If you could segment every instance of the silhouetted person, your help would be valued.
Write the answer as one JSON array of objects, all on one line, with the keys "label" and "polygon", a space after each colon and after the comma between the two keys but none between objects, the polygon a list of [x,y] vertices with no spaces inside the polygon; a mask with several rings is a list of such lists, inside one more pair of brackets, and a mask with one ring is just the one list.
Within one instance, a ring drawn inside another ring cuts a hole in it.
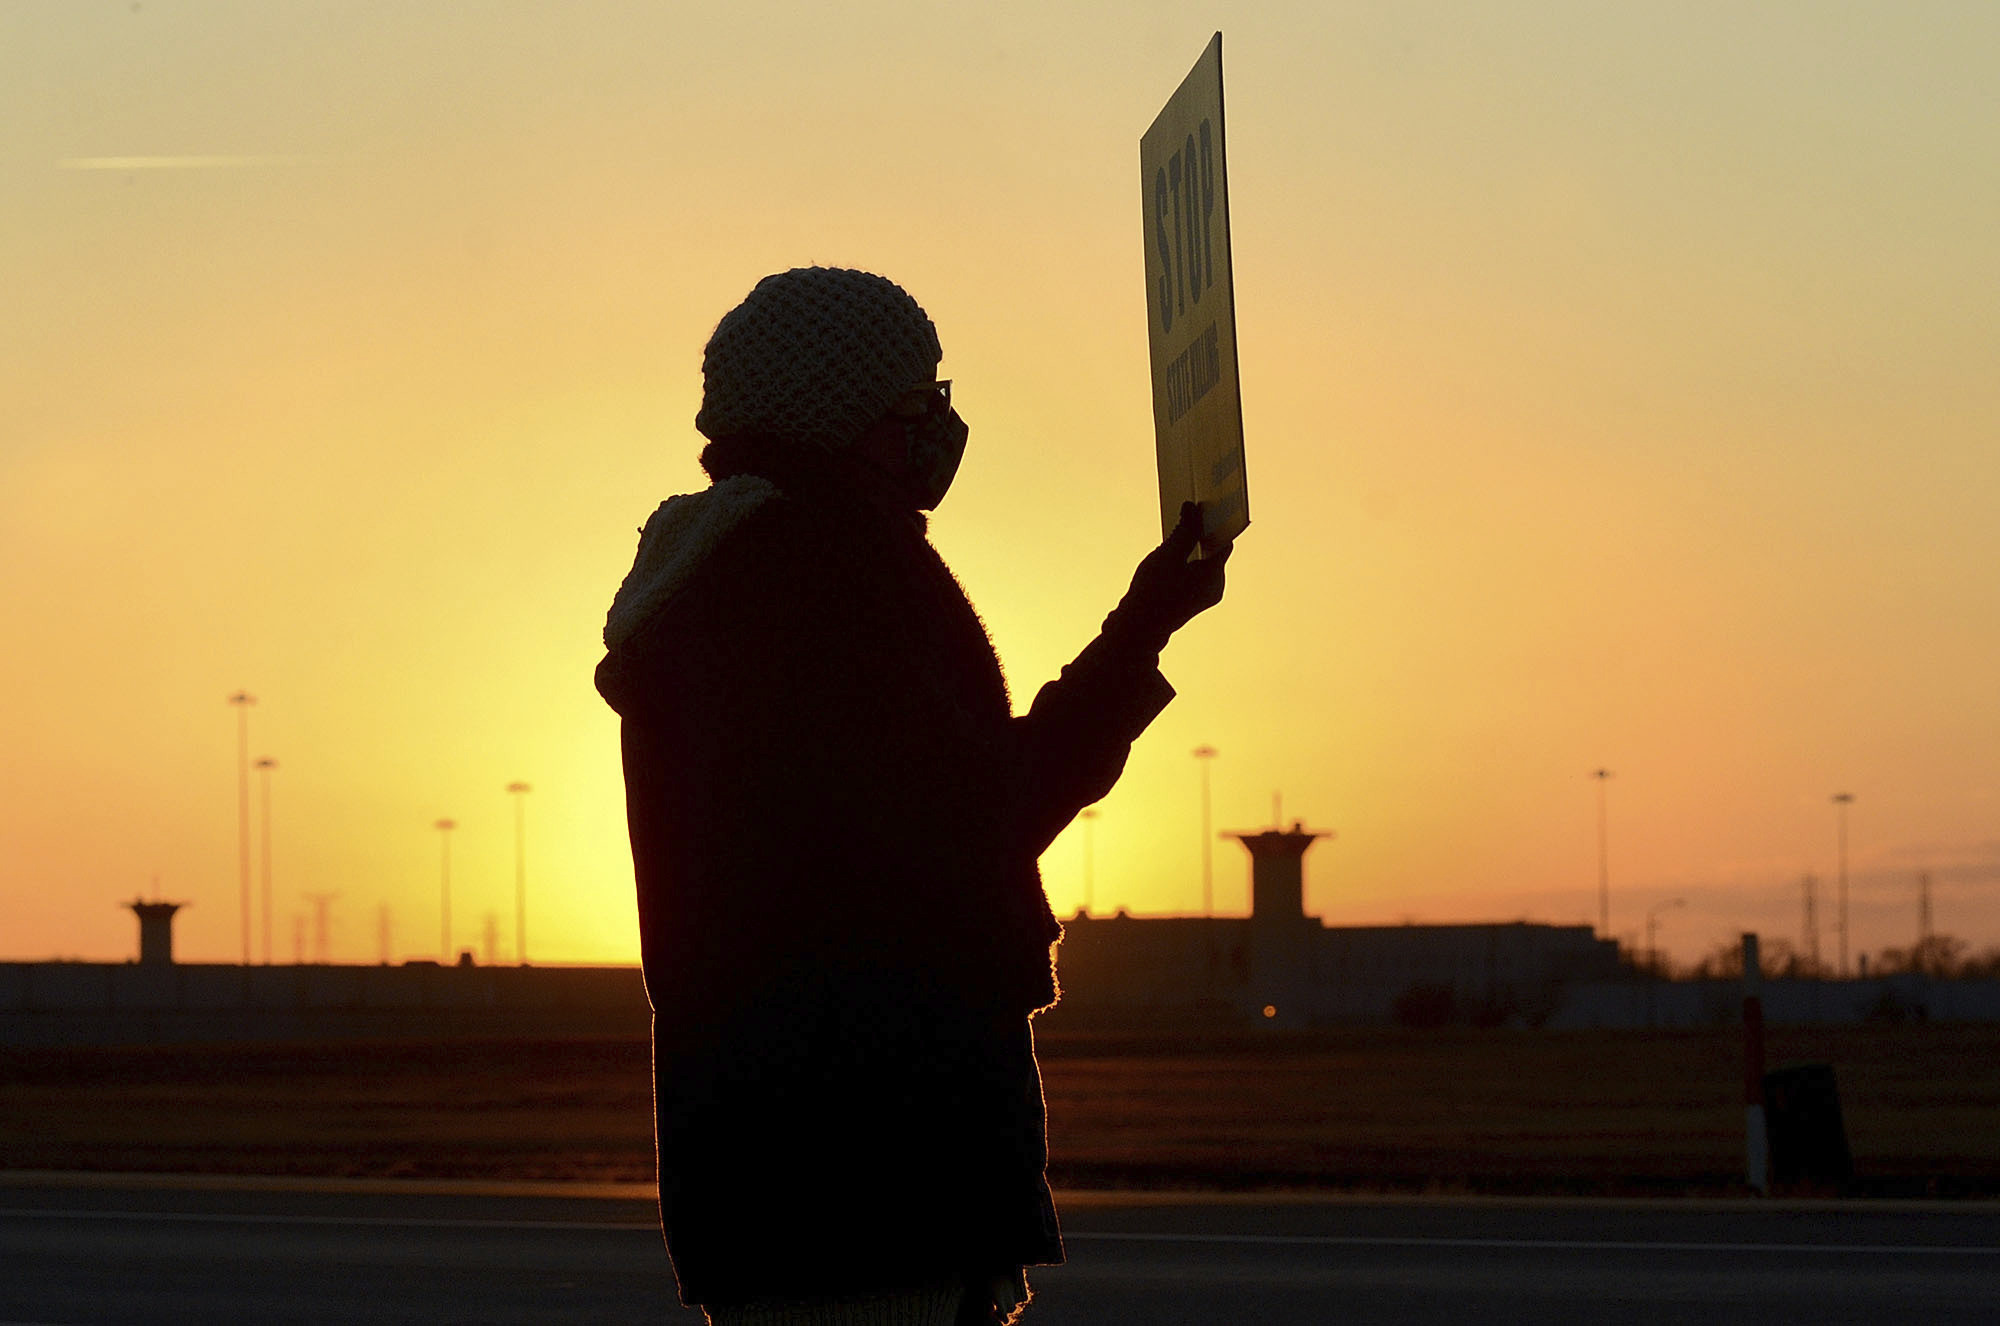
[{"label": "silhouetted person", "polygon": [[942,354],[932,322],[900,286],[865,272],[808,267],[765,278],[717,327],[703,354],[702,463],[713,484],[656,509],[609,615],[596,685],[619,714],[646,981],[654,1011],[660,1214],[683,1297],[722,1324],[1005,1322],[1028,1296],[1022,1267],[1062,1260],[1028,1017],[1056,1000],[1051,948],[1061,934],[1040,886],[1036,859],[1077,811],[1110,791],[1136,738],[1174,694],[1156,666],[1169,634],[1222,596],[1222,558],[1188,562],[1200,519],[1192,503],[1088,648],[1016,718],[983,624],[926,538],[926,516],[950,487],[968,434],[936,372]]}]

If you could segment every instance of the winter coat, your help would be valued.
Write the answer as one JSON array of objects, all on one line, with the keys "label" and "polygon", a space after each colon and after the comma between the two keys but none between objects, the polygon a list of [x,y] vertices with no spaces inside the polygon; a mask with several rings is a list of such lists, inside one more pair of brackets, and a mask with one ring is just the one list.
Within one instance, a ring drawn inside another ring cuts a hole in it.
[{"label": "winter coat", "polygon": [[1028,1017],[1056,999],[1052,950],[1061,933],[1042,892],[1036,858],[1078,811],[1110,790],[1136,737],[1173,695],[1152,658],[1102,636],[1015,717],[986,631],[914,517],[868,505],[834,468],[765,463],[663,505],[643,530],[639,556],[612,615],[597,687],[619,715],[646,984],[653,1007],[661,1218],[685,1302],[715,1304],[877,1290],[1063,1259],[1048,1185],[1043,1106]]}]

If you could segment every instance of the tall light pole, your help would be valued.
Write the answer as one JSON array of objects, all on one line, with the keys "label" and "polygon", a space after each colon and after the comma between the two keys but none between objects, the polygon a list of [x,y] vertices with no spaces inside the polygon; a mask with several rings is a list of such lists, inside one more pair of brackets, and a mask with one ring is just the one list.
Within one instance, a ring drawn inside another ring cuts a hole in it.
[{"label": "tall light pole", "polygon": [[1849,932],[1847,842],[1847,808],[1854,800],[1852,793],[1840,792],[1830,798],[1836,807],[1838,863],[1837,915],[1839,976],[1844,979],[1848,976]]},{"label": "tall light pole", "polygon": [[341,896],[335,892],[317,892],[302,895],[314,906],[313,940],[313,962],[318,965],[327,965],[330,960],[330,936],[329,903]]},{"label": "tall light pole", "polygon": [[271,774],[278,766],[276,760],[267,756],[256,761],[254,767],[260,772],[261,792],[261,849],[262,959],[264,965],[270,965],[272,960],[272,914],[273,896],[272,883]]},{"label": "tall light pole", "polygon": [[442,965],[450,965],[451,959],[450,888],[450,833],[457,827],[454,820],[444,818],[436,821],[434,827],[440,832],[441,852],[441,922],[440,961]]},{"label": "tall light pole", "polygon": [[1802,877],[1802,893],[1804,950],[1802,956],[1809,975],[1814,980],[1824,978],[1821,962],[1817,908],[1817,877],[1809,872]]},{"label": "tall light pole", "polygon": [[1607,783],[1613,775],[1611,770],[1600,768],[1591,774],[1597,785],[1598,841],[1599,929],[1600,938],[1610,939],[1611,935],[1609,923]]},{"label": "tall light pole", "polygon": [[1934,932],[1931,893],[1931,875],[1927,872],[1920,872],[1918,876],[1918,923],[1917,960],[1913,964],[1921,975],[1929,968],[1933,946],[1932,937]]},{"label": "tall light pole", "polygon": [[239,876],[240,886],[242,963],[247,967],[251,962],[251,894],[248,723],[248,710],[257,700],[246,691],[240,691],[226,701],[238,710],[239,832]]},{"label": "tall light pole", "polygon": [[1094,825],[1100,814],[1095,806],[1085,808],[1078,814],[1084,825],[1083,912],[1089,916],[1094,904]]},{"label": "tall light pole", "polygon": [[1649,968],[1655,977],[1659,976],[1660,968],[1656,939],[1659,913],[1665,910],[1685,906],[1685,900],[1681,898],[1674,898],[1655,904],[1649,908],[1645,916],[1646,938]]},{"label": "tall light pole", "polygon": [[1198,762],[1201,772],[1201,827],[1203,916],[1213,916],[1211,797],[1210,764],[1219,753],[1214,747],[1205,744],[1194,749],[1192,755]]},{"label": "tall light pole", "polygon": [[516,885],[516,949],[517,965],[526,966],[528,961],[525,938],[525,795],[531,791],[531,786],[522,780],[508,784],[506,791],[513,796],[515,805]]}]

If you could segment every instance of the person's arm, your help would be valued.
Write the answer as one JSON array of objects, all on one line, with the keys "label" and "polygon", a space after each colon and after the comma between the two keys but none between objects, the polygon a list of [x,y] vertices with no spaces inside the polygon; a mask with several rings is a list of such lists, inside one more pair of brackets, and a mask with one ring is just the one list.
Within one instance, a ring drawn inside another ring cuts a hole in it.
[{"label": "person's arm", "polygon": [[1058,677],[1041,689],[1028,713],[1015,720],[1020,748],[1020,822],[1038,855],[1082,808],[1106,796],[1122,771],[1132,743],[1173,698],[1175,692],[1158,669],[1159,654],[1175,630],[1222,598],[1228,548],[1194,563],[1188,560],[1200,536],[1200,506],[1184,503],[1179,522],[1164,542],[1141,562],[1126,596],[1107,618],[1102,631]]}]

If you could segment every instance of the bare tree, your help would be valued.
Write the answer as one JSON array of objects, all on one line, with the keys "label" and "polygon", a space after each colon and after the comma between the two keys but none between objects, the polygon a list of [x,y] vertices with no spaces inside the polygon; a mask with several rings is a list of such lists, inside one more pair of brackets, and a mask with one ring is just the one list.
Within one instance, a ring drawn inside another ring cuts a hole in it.
[{"label": "bare tree", "polygon": [[[1905,948],[1884,948],[1879,957],[1880,969],[1885,973],[1909,972],[1943,979],[1962,978],[1967,975],[1967,944],[1955,936],[1934,933]],[[2000,957],[2000,949],[1988,956]]]}]

